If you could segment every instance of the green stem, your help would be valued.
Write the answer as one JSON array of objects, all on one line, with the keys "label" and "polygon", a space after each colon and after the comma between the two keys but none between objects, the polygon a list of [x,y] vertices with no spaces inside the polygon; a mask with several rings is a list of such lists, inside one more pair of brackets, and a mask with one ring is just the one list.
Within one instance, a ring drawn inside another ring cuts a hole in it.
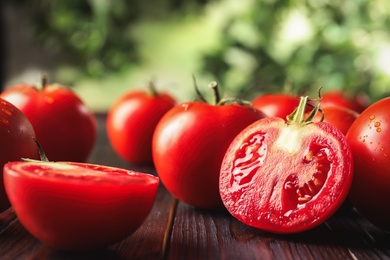
[{"label": "green stem", "polygon": [[156,91],[156,87],[153,80],[152,79],[149,83],[149,84],[148,88],[152,96],[157,97],[159,94],[157,90]]},{"label": "green stem", "polygon": [[37,145],[39,151],[40,159],[41,161],[45,162],[49,162],[49,161],[42,147],[38,141],[34,138],[34,140]]},{"label": "green stem", "polygon": [[312,119],[317,112],[318,110],[318,106],[315,106],[309,117],[305,121],[305,116],[306,108],[308,100],[308,96],[302,96],[300,99],[299,105],[298,106],[291,114],[287,116],[287,123],[290,125],[295,124],[302,125],[306,125],[312,123],[311,119]]},{"label": "green stem", "polygon": [[213,91],[214,95],[214,99],[215,105],[219,104],[219,103],[221,99],[219,90],[218,85],[219,84],[215,81],[212,81],[209,85],[209,86]]},{"label": "green stem", "polygon": [[47,85],[48,79],[47,81],[47,76],[46,74],[42,72],[41,75],[41,90],[43,90]]},{"label": "green stem", "polygon": [[197,84],[196,79],[194,75],[192,75],[193,77],[193,82],[194,86],[198,99],[202,102],[208,103],[207,102],[206,100],[200,91]]}]

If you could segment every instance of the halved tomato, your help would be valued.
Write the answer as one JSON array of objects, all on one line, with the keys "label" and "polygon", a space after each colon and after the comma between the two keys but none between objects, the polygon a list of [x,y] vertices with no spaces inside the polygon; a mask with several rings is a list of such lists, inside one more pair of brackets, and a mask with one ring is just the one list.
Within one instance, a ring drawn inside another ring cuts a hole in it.
[{"label": "halved tomato", "polygon": [[260,119],[243,130],[232,142],[223,160],[220,176],[220,194],[226,208],[232,215],[245,224],[261,229],[277,233],[292,233],[307,230],[316,226],[328,219],[343,203],[349,191],[352,179],[352,171],[353,165],[351,151],[342,132],[330,124],[323,122],[314,123],[303,118],[308,97],[303,97],[298,108],[287,121],[276,117]]},{"label": "halved tomato", "polygon": [[46,162],[34,161],[32,162],[9,162],[4,167],[4,183],[8,197],[22,225],[34,236],[45,243],[60,249],[77,250],[91,249],[109,245],[125,238],[137,229],[143,222],[151,210],[155,199],[159,182],[158,177],[128,170],[98,165],[68,162]]}]

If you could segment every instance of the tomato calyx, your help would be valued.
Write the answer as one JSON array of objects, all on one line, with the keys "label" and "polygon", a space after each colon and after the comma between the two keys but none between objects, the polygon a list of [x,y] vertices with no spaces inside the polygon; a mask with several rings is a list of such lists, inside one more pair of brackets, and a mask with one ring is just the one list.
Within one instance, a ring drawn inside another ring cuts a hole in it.
[{"label": "tomato calyx", "polygon": [[[218,84],[216,81],[213,81],[209,83],[209,87],[213,92],[214,100],[213,104],[217,106],[229,105],[238,104],[236,105],[248,106],[252,106],[251,102],[237,98],[232,97],[222,98],[221,97]],[[200,91],[197,85],[195,77],[193,77],[194,87],[197,95],[197,99],[202,102],[207,103],[209,103]]]},{"label": "tomato calyx", "polygon": [[160,95],[156,88],[156,86],[154,82],[154,79],[150,80],[150,81],[147,87],[147,92],[150,96],[154,97],[158,97]]},{"label": "tomato calyx", "polygon": [[[317,101],[316,105],[312,105],[308,103],[309,101],[309,97],[307,96],[302,96],[300,99],[299,105],[298,106],[291,114],[287,116],[287,124],[289,125],[296,124],[302,126],[307,125],[313,123],[313,119],[318,112],[322,113],[321,119],[318,121],[321,122],[324,120],[324,114],[320,108],[320,99],[316,100]],[[313,109],[310,112],[306,118],[305,117],[306,106],[312,106]]]},{"label": "tomato calyx", "polygon": [[41,77],[40,88],[38,89],[43,90],[47,87],[48,83],[47,75],[45,73],[41,73]]}]

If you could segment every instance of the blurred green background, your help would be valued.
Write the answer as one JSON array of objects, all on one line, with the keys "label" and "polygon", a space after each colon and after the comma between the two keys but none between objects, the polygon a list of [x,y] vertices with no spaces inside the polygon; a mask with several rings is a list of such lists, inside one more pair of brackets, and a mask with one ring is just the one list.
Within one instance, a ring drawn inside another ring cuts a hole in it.
[{"label": "blurred green background", "polygon": [[39,82],[40,71],[46,71],[50,81],[60,83],[72,87],[94,111],[106,111],[117,98],[127,90],[144,88],[152,78],[160,91],[167,91],[177,98],[179,102],[193,99],[195,95],[191,75],[196,76],[201,91],[206,93],[208,82],[217,80],[225,96],[235,96],[249,100],[262,93],[288,91],[299,94],[314,95],[321,85],[325,91],[342,88],[347,93],[364,92],[374,101],[390,94],[390,0],[349,0],[345,1],[323,0],[182,0],[129,1],[121,0],[58,1],[40,0],[31,1],[7,0],[3,4],[6,49],[5,70],[5,87],[27,81],[34,83]]}]

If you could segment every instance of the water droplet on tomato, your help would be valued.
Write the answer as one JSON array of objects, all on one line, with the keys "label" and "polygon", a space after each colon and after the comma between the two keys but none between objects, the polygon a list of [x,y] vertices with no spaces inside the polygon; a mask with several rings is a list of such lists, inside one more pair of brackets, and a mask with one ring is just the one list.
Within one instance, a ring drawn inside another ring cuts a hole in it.
[{"label": "water droplet on tomato", "polygon": [[380,122],[375,122],[374,126],[377,127],[381,126],[380,125]]},{"label": "water droplet on tomato", "polygon": [[378,127],[376,130],[376,132],[381,132],[381,128]]},{"label": "water droplet on tomato", "polygon": [[8,116],[11,116],[12,114],[12,109],[7,109],[5,108],[1,110]]},{"label": "water droplet on tomato", "polygon": [[373,116],[372,114],[369,118],[370,120],[374,120],[375,118],[374,114]]},{"label": "water droplet on tomato", "polygon": [[3,125],[8,125],[9,123],[9,122],[6,118],[2,117],[1,118],[1,123],[5,124]]}]

